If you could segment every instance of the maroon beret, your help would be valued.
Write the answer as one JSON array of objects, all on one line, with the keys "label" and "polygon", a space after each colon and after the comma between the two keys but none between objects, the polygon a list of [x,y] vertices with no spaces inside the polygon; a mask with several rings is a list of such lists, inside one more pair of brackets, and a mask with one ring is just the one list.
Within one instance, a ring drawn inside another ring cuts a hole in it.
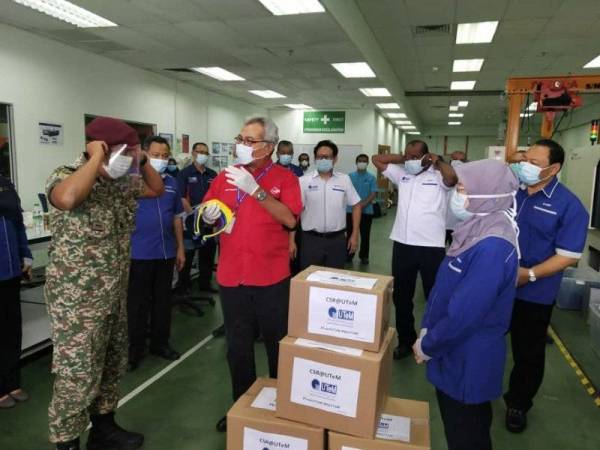
[{"label": "maroon beret", "polygon": [[109,146],[121,144],[126,144],[131,147],[139,145],[139,138],[136,130],[131,127],[121,120],[108,117],[97,117],[88,124],[85,129],[86,137],[91,140],[104,141]]}]

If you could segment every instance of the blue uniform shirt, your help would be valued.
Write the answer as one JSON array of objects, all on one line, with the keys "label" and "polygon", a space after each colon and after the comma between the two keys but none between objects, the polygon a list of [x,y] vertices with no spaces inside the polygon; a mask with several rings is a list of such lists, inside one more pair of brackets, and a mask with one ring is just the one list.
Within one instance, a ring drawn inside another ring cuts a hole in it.
[{"label": "blue uniform shirt", "polygon": [[[526,188],[520,189],[517,195],[517,222],[520,230],[519,241],[522,256],[520,265],[527,268],[535,266],[556,254],[576,258],[580,258],[585,245],[589,221],[589,215],[578,198],[555,178],[544,189],[530,196]],[[532,283],[528,283],[517,289],[516,298],[530,302],[549,305],[553,304],[557,295],[562,278],[562,271],[552,276],[538,279]]]},{"label": "blue uniform shirt", "polygon": [[[362,172],[356,171],[349,174],[349,176],[354,186],[362,201],[363,201],[374,192],[377,192],[377,186],[376,177],[367,171]],[[362,210],[362,214],[374,215],[373,204],[371,203]],[[352,211],[352,207],[348,207],[346,212],[351,213]]]},{"label": "blue uniform shirt", "polygon": [[131,244],[132,259],[148,260],[157,259],[167,259],[174,258],[176,254],[176,242],[174,230],[174,217],[183,213],[182,197],[179,191],[177,181],[169,175],[164,175],[165,192],[158,198],[139,199],[136,215],[136,227],[132,235]]},{"label": "blue uniform shirt", "polygon": [[290,170],[298,177],[304,176],[304,172],[301,167],[297,166],[292,163],[286,166],[281,164],[278,161],[276,164],[280,165],[282,167]]},{"label": "blue uniform shirt", "polygon": [[433,359],[427,361],[427,376],[430,382],[446,394],[458,401],[468,404],[476,404],[492,400],[501,396],[506,352],[506,334],[510,324],[515,295],[518,266],[517,250],[507,240],[489,236],[455,257],[446,257],[440,266],[428,301],[421,327],[429,330],[421,342],[422,351]]},{"label": "blue uniform shirt", "polygon": [[208,191],[213,180],[218,175],[215,171],[207,167],[206,166],[203,173],[197,170],[195,165],[191,164],[180,171],[177,176],[177,180],[180,192],[183,198],[187,198],[192,207],[202,203],[204,196]]}]

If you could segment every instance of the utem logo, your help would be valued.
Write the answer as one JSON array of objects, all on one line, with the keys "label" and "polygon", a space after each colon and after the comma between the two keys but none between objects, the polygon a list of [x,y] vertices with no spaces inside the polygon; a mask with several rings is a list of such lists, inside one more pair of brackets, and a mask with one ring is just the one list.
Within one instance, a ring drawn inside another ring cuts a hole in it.
[{"label": "utem logo", "polygon": [[354,311],[348,310],[338,309],[334,307],[330,307],[328,311],[328,314],[330,318],[348,321],[353,321],[354,319]]},{"label": "utem logo", "polygon": [[336,395],[337,393],[337,385],[323,382],[321,382],[317,379],[313,379],[311,383],[313,389],[317,391],[322,392],[329,394]]}]

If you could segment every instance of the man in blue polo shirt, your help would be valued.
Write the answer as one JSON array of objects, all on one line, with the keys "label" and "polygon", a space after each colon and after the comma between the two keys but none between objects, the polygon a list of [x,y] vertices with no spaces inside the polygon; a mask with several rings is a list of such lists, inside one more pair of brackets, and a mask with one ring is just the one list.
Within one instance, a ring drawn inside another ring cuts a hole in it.
[{"label": "man in blue polo shirt", "polygon": [[[209,156],[208,146],[204,143],[198,142],[193,145],[192,154],[193,163],[180,171],[177,177],[180,192],[183,199],[184,210],[189,213],[196,206],[202,202],[212,183],[217,174],[214,170],[207,167]],[[197,248],[191,240],[191,236],[186,236],[186,264],[179,274],[178,290],[185,292],[191,288],[190,272],[196,251],[198,255],[198,286],[200,290],[213,293],[218,292],[211,285],[212,274],[216,252],[216,241],[210,239]]]},{"label": "man in blue polo shirt", "polygon": [[136,227],[131,239],[131,260],[128,300],[129,369],[134,370],[138,367],[146,351],[146,337],[150,318],[150,353],[172,361],[181,355],[170,347],[169,340],[171,321],[171,292],[174,264],[179,271],[185,263],[185,251],[183,245],[182,203],[176,179],[165,173],[170,155],[170,147],[168,141],[158,136],[150,136],[143,145],[151,165],[162,176],[166,191],[159,198],[139,199],[136,215]]},{"label": "man in blue polo shirt", "polygon": [[298,177],[300,177],[304,175],[302,168],[292,163],[294,150],[292,142],[285,140],[281,140],[278,144],[276,153],[277,159],[277,164],[278,164],[288,169]]},{"label": "man in blue polo shirt", "polygon": [[[360,244],[359,257],[361,265],[367,265],[369,261],[370,235],[371,226],[374,212],[373,205],[373,201],[377,194],[377,184],[376,177],[367,171],[369,157],[365,154],[361,154],[356,157],[356,161],[357,171],[348,174],[355,188],[361,199],[360,205],[361,209],[360,234]],[[352,208],[347,206],[347,218],[346,222],[347,226],[347,236],[352,235]],[[352,253],[348,255],[348,260],[352,261],[354,254]]]},{"label": "man in blue polo shirt", "polygon": [[585,244],[589,221],[589,215],[578,198],[555,178],[564,163],[564,152],[561,146],[552,140],[545,139],[536,142],[524,155],[524,161],[511,165],[524,185],[517,194],[517,222],[520,230],[519,239],[521,254],[517,291],[510,330],[514,365],[510,378],[509,388],[504,397],[507,406],[506,426],[509,431],[517,433],[524,431],[527,425],[526,415],[533,404],[533,400],[542,382],[544,373],[546,336],[554,304],[565,268],[574,264],[580,259]]}]

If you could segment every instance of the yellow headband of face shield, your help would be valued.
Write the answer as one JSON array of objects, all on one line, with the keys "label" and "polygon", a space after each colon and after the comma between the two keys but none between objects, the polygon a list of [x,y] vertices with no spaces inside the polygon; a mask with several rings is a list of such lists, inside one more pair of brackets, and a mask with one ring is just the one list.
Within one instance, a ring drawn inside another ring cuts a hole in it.
[{"label": "yellow headband of face shield", "polygon": [[196,209],[194,221],[194,229],[193,231],[195,236],[200,236],[202,231],[202,221],[203,223],[202,215],[205,209],[211,205],[215,205],[219,208],[221,215],[214,224],[215,228],[214,233],[202,236],[202,240],[205,241],[220,234],[225,231],[228,230],[233,223],[234,215],[230,208],[222,202],[216,199],[212,199],[199,205]]}]

